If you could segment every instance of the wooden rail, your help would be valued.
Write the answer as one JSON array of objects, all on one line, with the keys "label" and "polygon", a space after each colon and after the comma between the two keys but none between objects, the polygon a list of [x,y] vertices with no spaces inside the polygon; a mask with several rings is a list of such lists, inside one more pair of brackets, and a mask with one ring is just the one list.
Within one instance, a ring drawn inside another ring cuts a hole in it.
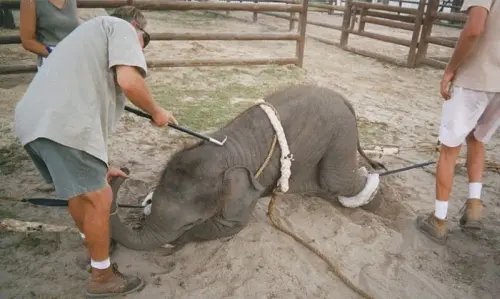
[{"label": "wooden rail", "polygon": [[[184,33],[150,33],[151,40],[161,41],[178,40],[239,40],[243,41],[260,40],[293,40],[297,41],[301,39],[299,33],[285,33],[279,32],[257,33],[194,33],[186,32]],[[20,44],[21,41],[19,36],[0,36],[0,44]]]},{"label": "wooden rail", "polygon": [[[133,5],[142,10],[200,10],[264,12],[275,11],[282,12],[299,13],[299,17],[293,17],[291,21],[298,22],[297,32],[239,33],[195,33],[191,32],[179,33],[150,33],[152,41],[179,40],[237,40],[242,41],[265,40],[287,40],[296,42],[295,57],[291,58],[227,59],[159,60],[147,61],[148,67],[177,67],[200,66],[229,66],[260,65],[273,64],[278,65],[293,64],[299,67],[303,66],[307,17],[307,10],[308,0],[303,0],[301,4],[295,4],[296,0],[279,0],[279,4],[245,3],[210,3],[171,1],[159,0],[153,1],[141,0],[77,0],[78,8],[115,8],[125,5]],[[1,65],[0,74],[7,74],[36,72],[36,65]],[[20,4],[20,0],[0,0],[0,6],[5,8],[18,9]],[[17,44],[21,42],[19,36],[0,36],[0,44]],[[246,1],[256,1],[254,0],[242,0]]]},{"label": "wooden rail", "polygon": [[414,30],[414,25],[399,21],[386,20],[381,18],[377,18],[368,16],[365,16],[361,18],[361,22],[369,23],[395,28],[412,31]]},{"label": "wooden rail", "polygon": [[[297,57],[293,57],[291,58],[271,58],[249,59],[202,59],[190,60],[192,59],[184,60],[155,60],[147,61],[147,66],[151,68],[160,67],[178,67],[211,66],[238,66],[261,65],[273,64],[277,65],[298,64],[299,62]],[[5,65],[0,67],[0,75],[5,74],[10,74],[31,73],[37,71],[37,65]]]}]

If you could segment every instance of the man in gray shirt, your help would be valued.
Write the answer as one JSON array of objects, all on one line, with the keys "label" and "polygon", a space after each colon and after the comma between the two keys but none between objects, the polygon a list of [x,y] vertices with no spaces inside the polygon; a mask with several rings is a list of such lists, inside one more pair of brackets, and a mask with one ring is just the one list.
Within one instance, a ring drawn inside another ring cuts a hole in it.
[{"label": "man in gray shirt", "polygon": [[144,283],[139,277],[125,276],[118,272],[116,265],[110,263],[109,254],[110,237],[109,222],[110,206],[113,194],[108,182],[112,176],[127,176],[123,172],[108,165],[107,140],[123,113],[126,97],[134,104],[151,115],[155,124],[161,127],[170,122],[176,123],[176,119],[154,101],[144,81],[147,71],[143,49],[150,40],[144,29],[146,21],[142,13],[132,6],[118,8],[111,16],[100,16],[83,23],[62,40],[46,60],[15,109],[15,132],[21,143],[47,183],[53,183],[58,196],[68,200],[69,211],[88,246],[91,266],[91,278],[86,290],[86,296],[96,297],[130,293],[143,289]]}]

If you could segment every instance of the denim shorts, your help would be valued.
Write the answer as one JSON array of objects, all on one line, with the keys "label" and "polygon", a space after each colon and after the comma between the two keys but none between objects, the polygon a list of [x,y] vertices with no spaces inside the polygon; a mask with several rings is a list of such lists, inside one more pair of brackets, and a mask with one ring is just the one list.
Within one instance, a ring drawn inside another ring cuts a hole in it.
[{"label": "denim shorts", "polygon": [[54,184],[55,192],[58,199],[67,200],[73,197],[86,193],[100,190],[107,186],[106,176],[108,169],[107,163],[83,151],[68,147],[48,139],[44,138],[39,138],[23,146],[43,178],[48,183]]}]

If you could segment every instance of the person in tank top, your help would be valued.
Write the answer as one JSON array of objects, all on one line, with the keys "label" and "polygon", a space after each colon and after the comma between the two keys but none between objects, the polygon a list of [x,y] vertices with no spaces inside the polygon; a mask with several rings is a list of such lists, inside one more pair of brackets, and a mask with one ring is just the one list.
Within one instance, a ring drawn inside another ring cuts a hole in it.
[{"label": "person in tank top", "polygon": [[80,23],[77,13],[77,0],[21,0],[20,11],[20,35],[23,48],[37,55],[37,65],[39,69],[42,65],[44,60],[49,55],[56,45],[77,27]]}]

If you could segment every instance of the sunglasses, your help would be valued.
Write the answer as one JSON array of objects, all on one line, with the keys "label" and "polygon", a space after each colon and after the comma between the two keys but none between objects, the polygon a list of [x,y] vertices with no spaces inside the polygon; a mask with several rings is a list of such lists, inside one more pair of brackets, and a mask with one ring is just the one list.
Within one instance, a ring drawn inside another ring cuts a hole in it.
[{"label": "sunglasses", "polygon": [[141,29],[141,30],[143,33],[143,38],[144,44],[143,48],[147,48],[146,47],[150,42],[150,36],[145,30]]}]

